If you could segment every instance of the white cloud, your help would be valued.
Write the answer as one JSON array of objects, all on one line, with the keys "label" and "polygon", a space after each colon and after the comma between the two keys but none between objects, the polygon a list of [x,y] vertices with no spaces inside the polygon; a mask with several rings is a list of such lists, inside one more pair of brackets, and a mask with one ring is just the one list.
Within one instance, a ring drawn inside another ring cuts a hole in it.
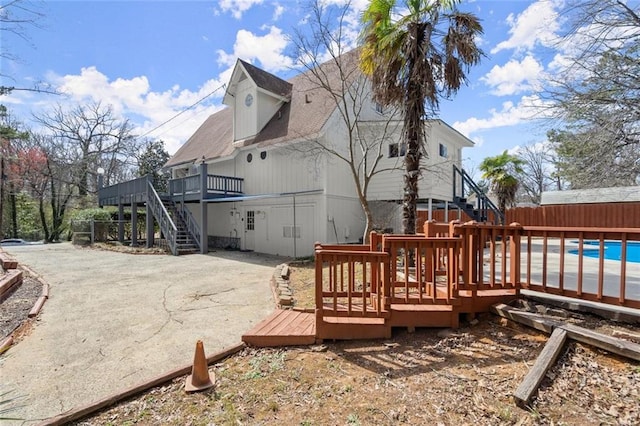
[{"label": "white cloud", "polygon": [[252,7],[263,3],[263,0],[219,0],[219,6],[222,12],[228,12],[235,18],[239,20],[242,18],[243,13],[250,9]]},{"label": "white cloud", "polygon": [[492,49],[490,53],[495,54],[503,50],[513,49],[518,50],[531,50],[538,44],[545,46],[549,46],[557,40],[556,33],[560,26],[558,21],[559,17],[557,10],[561,3],[559,0],[539,0],[533,3],[517,16],[510,14],[507,20],[509,27],[509,39],[501,42]]},{"label": "white cloud", "polygon": [[502,66],[496,65],[484,76],[479,79],[493,89],[491,93],[498,96],[512,95],[528,91],[537,86],[539,80],[543,72],[543,66],[534,58],[530,54],[521,61],[511,60]]},{"label": "white cloud", "polygon": [[277,21],[284,13],[285,12],[285,8],[281,5],[279,4],[275,4],[274,7],[274,13],[272,19],[273,21]]},{"label": "white cloud", "polygon": [[[104,106],[110,105],[115,115],[122,119],[128,118],[134,126],[134,132],[138,135],[143,135],[190,107],[209,94],[214,93],[205,100],[151,133],[146,137],[165,140],[166,149],[173,154],[195,131],[202,123],[206,117],[221,108],[217,103],[212,102],[221,98],[225,92],[221,84],[227,80],[215,79],[207,81],[196,91],[182,89],[177,85],[163,92],[153,92],[146,76],[137,76],[130,79],[119,78],[111,80],[94,66],[81,69],[80,73],[61,76],[51,73],[47,77],[48,82],[65,95],[54,99],[64,109],[91,102],[99,102]],[[46,98],[35,99],[31,97],[28,101],[34,115],[50,111],[52,104],[50,96]]]},{"label": "white cloud", "polygon": [[517,105],[510,101],[502,103],[502,110],[490,109],[488,118],[479,118],[473,117],[461,122],[455,122],[452,126],[464,135],[468,137],[476,132],[498,128],[518,125],[526,121],[542,118],[545,110],[545,102],[537,96],[523,96]]},{"label": "white cloud", "polygon": [[271,25],[268,33],[262,36],[257,35],[247,30],[240,30],[236,35],[236,40],[233,47],[233,52],[229,53],[222,50],[218,50],[218,63],[227,66],[232,66],[238,58],[242,59],[249,62],[259,61],[261,65],[266,71],[273,72],[282,71],[290,68],[293,63],[292,59],[285,55],[284,51],[288,43],[286,35],[283,34],[281,29]]}]

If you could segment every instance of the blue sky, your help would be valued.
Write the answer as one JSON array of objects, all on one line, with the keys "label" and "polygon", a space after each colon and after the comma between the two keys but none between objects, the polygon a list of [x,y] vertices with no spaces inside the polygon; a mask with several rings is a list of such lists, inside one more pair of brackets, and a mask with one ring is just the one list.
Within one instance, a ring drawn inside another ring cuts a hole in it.
[{"label": "blue sky", "polygon": [[[210,114],[221,108],[222,86],[227,81],[236,58],[241,58],[284,78],[292,76],[291,44],[286,39],[297,28],[303,28],[309,5],[307,0],[135,1],[94,1],[29,1],[29,7],[44,14],[38,21],[39,28],[27,27],[28,42],[3,30],[1,42],[18,60],[1,59],[2,85],[19,87],[48,86],[62,92],[65,96],[43,95],[18,90],[0,99],[20,121],[32,126],[31,115],[56,104],[73,105],[92,100],[112,105],[115,112],[130,119],[139,134],[165,141],[172,154]],[[440,117],[474,141],[477,147],[465,150],[466,166],[473,168],[484,158],[521,145],[545,141],[545,128],[530,119],[540,101],[539,78],[557,69],[562,53],[555,48],[554,39],[563,26],[559,12],[563,0],[503,0],[463,2],[460,9],[475,13],[482,21],[485,31],[480,43],[486,55],[481,64],[471,71],[469,84],[451,101],[442,101]],[[366,0],[352,0],[354,26]],[[168,124],[148,133],[159,125],[203,98],[207,98]],[[328,3],[342,4],[345,0],[324,0]]]}]

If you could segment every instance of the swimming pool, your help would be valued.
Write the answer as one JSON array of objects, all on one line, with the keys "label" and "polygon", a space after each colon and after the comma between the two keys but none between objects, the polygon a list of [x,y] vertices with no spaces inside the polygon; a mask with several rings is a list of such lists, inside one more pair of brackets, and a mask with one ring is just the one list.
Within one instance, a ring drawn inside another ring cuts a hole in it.
[{"label": "swimming pool", "polygon": [[[608,240],[604,242],[604,259],[621,261],[621,241],[614,241]],[[626,258],[627,262],[631,262],[640,263],[640,242],[632,242],[628,241],[627,244]],[[592,258],[599,258],[599,241],[595,240],[585,240],[584,242],[583,255]],[[578,249],[573,249],[568,251],[569,253],[578,255]],[[596,248],[591,248],[588,246],[596,246]]]}]

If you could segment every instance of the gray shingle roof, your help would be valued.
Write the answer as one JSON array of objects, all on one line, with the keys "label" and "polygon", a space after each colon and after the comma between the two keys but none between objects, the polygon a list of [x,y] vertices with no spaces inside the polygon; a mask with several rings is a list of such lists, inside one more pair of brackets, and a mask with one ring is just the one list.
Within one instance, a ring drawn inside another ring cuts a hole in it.
[{"label": "gray shingle roof", "polygon": [[289,97],[292,89],[292,84],[249,63],[242,60],[238,60],[258,87],[281,97]]},{"label": "gray shingle roof", "polygon": [[[319,133],[336,107],[335,101],[327,89],[320,87],[317,82],[311,75],[312,71],[307,71],[294,77],[287,82],[245,62],[241,63],[258,86],[275,94],[290,98],[256,136],[253,140],[248,141],[243,145],[256,144],[260,147],[296,141],[304,137]],[[169,167],[201,160],[203,158],[209,160],[225,157],[233,154],[233,112],[231,108],[225,108],[209,117],[164,166]],[[358,51],[352,51],[340,57],[342,71],[347,71],[348,75],[345,79],[351,81],[361,74],[357,65]],[[332,83],[332,87],[338,87],[341,77],[340,70],[332,60],[325,63],[315,70],[323,73]]]}]

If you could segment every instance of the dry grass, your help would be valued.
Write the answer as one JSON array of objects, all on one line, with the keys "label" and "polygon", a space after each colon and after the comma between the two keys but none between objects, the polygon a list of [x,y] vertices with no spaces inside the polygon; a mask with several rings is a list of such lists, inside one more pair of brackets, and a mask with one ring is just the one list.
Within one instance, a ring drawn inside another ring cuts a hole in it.
[{"label": "dry grass", "polygon": [[[630,425],[640,423],[640,365],[576,343],[569,343],[555,366],[547,376],[529,410],[517,409],[511,396],[544,346],[547,336],[530,329],[486,315],[476,326],[464,326],[457,330],[420,329],[413,333],[398,329],[390,341],[364,341],[330,342],[318,347],[267,349],[248,348],[212,367],[217,377],[216,388],[199,394],[186,394],[183,389],[184,377],[152,390],[83,422],[82,424],[205,425],[241,424],[356,425],[434,424],[445,425],[506,425],[573,424],[588,425],[619,424]],[[308,272],[311,267],[293,267],[291,277],[297,306],[313,307],[313,274]],[[606,328],[612,325],[593,319],[593,328]]]}]

